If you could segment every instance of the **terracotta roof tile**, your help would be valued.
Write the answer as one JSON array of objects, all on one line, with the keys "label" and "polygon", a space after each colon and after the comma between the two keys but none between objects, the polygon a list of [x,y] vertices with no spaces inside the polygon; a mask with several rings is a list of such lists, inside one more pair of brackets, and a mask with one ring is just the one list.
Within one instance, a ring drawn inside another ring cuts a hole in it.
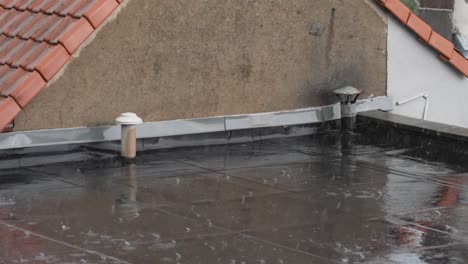
[{"label": "terracotta roof tile", "polygon": [[19,79],[16,82],[12,83],[10,87],[4,91],[4,94],[12,97],[18,104],[22,108],[26,107],[27,104],[46,86],[46,82],[38,72],[35,71],[26,73]]},{"label": "terracotta roof tile", "polygon": [[432,29],[429,25],[416,15],[412,12],[407,22],[407,26],[411,29],[423,40],[427,42],[429,42],[432,33]]},{"label": "terracotta roof tile", "polygon": [[446,39],[441,35],[434,31],[432,31],[432,33],[428,43],[431,46],[438,51],[444,56],[448,59],[452,59],[451,58],[455,50],[454,48],[454,44],[450,41]]},{"label": "terracotta roof tile", "polygon": [[46,85],[46,82],[39,73],[35,71],[31,72],[27,72],[21,68],[13,68],[7,65],[3,65],[5,66],[0,66],[0,73],[2,77],[0,79],[0,88],[1,86],[0,95],[3,97],[7,97],[11,96],[21,107],[25,107],[28,102]]},{"label": "terracotta roof tile", "polygon": [[[22,11],[26,10],[27,7],[32,4],[35,0],[21,0],[11,4],[16,9]],[[4,1],[7,2],[9,1]]]},{"label": "terracotta roof tile", "polygon": [[[82,18],[77,21],[69,25],[69,26],[65,32],[61,33],[59,37],[57,38],[60,43],[67,49],[70,54],[74,53],[78,48],[88,37],[94,30],[92,26],[86,18]],[[55,42],[55,39],[50,39],[50,41]]]},{"label": "terracotta roof tile", "polygon": [[450,63],[457,69],[461,72],[468,78],[468,60],[459,53],[456,50],[453,54],[452,58],[449,60],[446,59],[448,58],[442,57],[442,58]]},{"label": "terracotta roof tile", "polygon": [[91,23],[94,27],[98,27],[113,11],[117,8],[118,4],[116,1],[112,0],[98,0],[95,4],[84,13],[84,15]]},{"label": "terracotta roof tile", "polygon": [[399,0],[376,0],[385,7],[409,28],[415,32],[419,37],[440,53],[442,58],[462,73],[468,78],[468,60],[464,57],[455,49],[454,44],[433,30],[430,26],[420,19],[417,15],[413,13]]},{"label": "terracotta roof tile", "polygon": [[70,58],[69,54],[63,46],[57,45],[58,46],[49,47],[44,55],[39,59],[35,62],[34,67],[47,81],[51,80],[54,75],[61,69]]},{"label": "terracotta roof tile", "polygon": [[406,24],[408,20],[411,13],[410,9],[399,0],[386,0],[384,4],[386,8],[392,12],[400,21]]},{"label": "terracotta roof tile", "polygon": [[118,6],[123,1],[111,0],[0,0],[0,132],[19,112],[20,107],[25,107],[67,62],[80,46],[92,33]]},{"label": "terracotta roof tile", "polygon": [[16,116],[20,113],[21,109],[20,106],[10,97],[6,97],[8,98],[0,98],[0,131],[4,131],[2,130],[11,123]]}]

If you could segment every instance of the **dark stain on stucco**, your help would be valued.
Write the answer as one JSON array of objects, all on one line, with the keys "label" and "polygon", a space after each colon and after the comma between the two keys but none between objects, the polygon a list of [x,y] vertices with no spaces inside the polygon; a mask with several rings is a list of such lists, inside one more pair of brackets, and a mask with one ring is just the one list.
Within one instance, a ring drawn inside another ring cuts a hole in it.
[{"label": "dark stain on stucco", "polygon": [[162,70],[162,66],[160,62],[159,61],[155,61],[153,64],[153,71],[154,75],[159,75]]},{"label": "dark stain on stucco", "polygon": [[310,28],[309,33],[309,34],[314,36],[319,37],[322,35],[322,27],[320,22],[316,21],[317,22],[313,22]]},{"label": "dark stain on stucco", "polygon": [[243,64],[239,66],[239,70],[240,70],[242,80],[246,80],[250,78],[252,71],[253,66],[249,64]]},{"label": "dark stain on stucco", "polygon": [[327,50],[326,55],[326,60],[327,66],[330,66],[331,64],[331,60],[332,52],[335,36],[335,27],[336,9],[334,8],[331,9],[330,20],[328,26],[328,34],[326,50]]}]

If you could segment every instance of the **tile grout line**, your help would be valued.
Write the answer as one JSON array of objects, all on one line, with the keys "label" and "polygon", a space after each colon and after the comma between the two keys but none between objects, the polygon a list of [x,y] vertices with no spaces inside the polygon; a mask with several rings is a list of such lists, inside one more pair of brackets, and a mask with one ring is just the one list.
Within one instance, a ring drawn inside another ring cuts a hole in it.
[{"label": "tile grout line", "polygon": [[[246,234],[241,232],[232,230],[221,226],[215,225],[213,225],[213,227],[227,232],[231,234],[240,235],[260,242],[280,247],[281,248],[294,252],[306,255],[324,260],[331,261],[335,263],[341,263],[339,261],[310,253],[308,252],[297,249],[291,248],[272,241],[262,239],[255,236]],[[174,216],[183,218],[193,222],[200,223],[202,223],[201,222],[195,219],[182,215],[165,210],[155,207],[155,209],[161,212]],[[146,203],[148,204],[152,206],[154,206],[150,203]]]},{"label": "tile grout line", "polygon": [[[262,239],[255,236],[232,230],[217,225],[213,225],[214,227],[231,233],[236,234],[247,237],[254,240],[264,243],[277,246],[291,251],[303,254],[317,258],[338,263],[338,261],[332,259],[309,253],[305,251],[300,250],[288,247],[272,241]],[[184,164],[198,168],[211,172],[218,174],[232,177],[243,180],[248,182],[257,184],[262,185],[259,183],[254,181],[250,181],[236,176],[232,176],[222,172],[211,169],[206,168],[185,162],[178,159],[173,159],[180,163]],[[180,217],[194,222],[201,223],[196,219],[195,219],[182,215],[175,213],[156,207],[154,207],[157,210],[173,216]],[[293,191],[285,190],[271,186],[266,186],[266,187],[279,190],[285,192],[290,193],[294,193]],[[152,203],[145,202],[153,207],[154,206]]]},{"label": "tile grout line", "polygon": [[90,254],[97,255],[104,259],[110,259],[119,263],[128,264],[132,264],[132,263],[101,253],[97,251],[91,250],[84,248],[62,241],[48,237],[26,229],[15,226],[16,225],[9,224],[0,220],[0,224],[13,229],[21,231],[25,233],[28,233],[40,238],[53,242],[78,250],[85,252]]},{"label": "tile grout line", "polygon": [[[418,175],[406,172],[393,169],[389,170],[379,165],[361,161],[352,161],[349,163],[357,166],[361,166],[376,170],[385,172],[389,172],[400,176],[419,181],[432,183],[436,185],[447,187],[453,187],[462,190],[467,190],[462,186],[457,186],[441,180],[441,181],[430,179],[425,178],[424,175]],[[266,141],[267,143],[281,147],[286,150],[294,151],[303,154],[313,156],[318,155],[315,153],[307,153],[300,150],[290,149],[281,144],[276,144],[272,142]]]},{"label": "tile grout line", "polygon": [[175,159],[177,162],[191,166],[208,171],[209,172],[215,173],[220,175],[232,177],[246,182],[252,183],[263,186],[268,188],[277,190],[288,193],[298,193],[293,191],[292,191],[285,189],[276,187],[269,185],[265,185],[255,181],[250,180],[240,177],[231,175],[221,171],[212,169],[204,168],[204,167],[189,163],[182,161],[178,159]]},{"label": "tile grout line", "polygon": [[[33,173],[37,173],[46,177],[60,181],[64,183],[72,185],[75,188],[83,188],[84,186],[67,180],[61,177],[55,173],[51,173],[43,172],[39,170],[35,170],[30,168],[25,168],[25,170],[26,170]],[[70,188],[72,188],[71,186]]]}]

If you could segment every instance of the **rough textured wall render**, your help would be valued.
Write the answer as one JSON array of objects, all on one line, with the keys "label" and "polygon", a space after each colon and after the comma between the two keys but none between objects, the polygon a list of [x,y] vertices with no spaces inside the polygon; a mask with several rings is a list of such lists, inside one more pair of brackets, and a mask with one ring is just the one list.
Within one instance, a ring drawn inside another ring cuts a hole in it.
[{"label": "rough textured wall render", "polygon": [[282,110],[329,104],[336,101],[330,91],[344,85],[353,85],[366,90],[366,95],[384,95],[386,86],[386,22],[373,1],[361,0],[232,0],[227,1],[209,0],[130,0],[114,20],[110,21],[68,66],[61,77],[43,91],[16,120],[16,130],[42,129],[98,125],[111,123],[121,112],[132,111],[141,115],[145,121],[153,121]]}]

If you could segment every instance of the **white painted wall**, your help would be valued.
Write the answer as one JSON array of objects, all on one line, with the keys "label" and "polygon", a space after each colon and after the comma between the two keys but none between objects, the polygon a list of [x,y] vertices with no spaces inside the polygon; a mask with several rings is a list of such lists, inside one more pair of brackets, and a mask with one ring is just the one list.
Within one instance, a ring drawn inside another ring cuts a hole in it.
[{"label": "white painted wall", "polygon": [[455,4],[453,16],[453,20],[455,28],[459,30],[459,32],[468,37],[468,4],[466,0],[455,0]]},{"label": "white painted wall", "polygon": [[[468,78],[465,77],[451,66],[439,59],[438,54],[429,47],[417,39],[416,35],[409,31],[392,17],[388,18],[388,94],[394,97],[394,100],[397,101],[411,97],[421,93],[428,93],[430,97],[428,116],[427,120],[464,127],[468,128]],[[394,113],[417,118],[422,118],[424,109],[424,99],[420,99],[401,106],[396,106]]]}]

